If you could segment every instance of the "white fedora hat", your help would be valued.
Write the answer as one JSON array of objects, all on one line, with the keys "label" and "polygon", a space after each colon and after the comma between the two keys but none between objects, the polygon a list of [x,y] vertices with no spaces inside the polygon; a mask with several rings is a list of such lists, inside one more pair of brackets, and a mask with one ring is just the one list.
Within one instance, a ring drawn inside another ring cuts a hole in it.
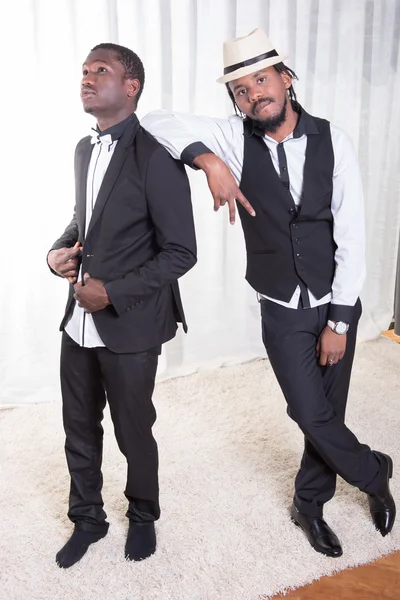
[{"label": "white fedora hat", "polygon": [[269,38],[263,30],[257,28],[248,35],[224,42],[223,51],[224,71],[224,75],[216,80],[220,83],[227,83],[254,72],[268,67],[283,61],[289,56],[285,55],[279,55]]}]

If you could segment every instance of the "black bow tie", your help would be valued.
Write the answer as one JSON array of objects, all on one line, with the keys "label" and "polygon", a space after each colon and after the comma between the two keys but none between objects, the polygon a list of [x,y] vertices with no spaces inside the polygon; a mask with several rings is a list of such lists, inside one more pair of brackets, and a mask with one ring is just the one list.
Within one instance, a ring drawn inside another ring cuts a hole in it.
[{"label": "black bow tie", "polygon": [[119,138],[115,137],[115,139],[111,133],[104,134],[97,130],[93,128],[92,128],[90,133],[91,137],[91,142],[92,144],[96,144],[100,143],[105,144],[109,146],[117,139]]},{"label": "black bow tie", "polygon": [[134,114],[132,114],[124,120],[110,127],[104,131],[99,130],[98,126],[92,129],[90,134],[92,138],[92,144],[102,143],[106,144],[110,147],[112,143],[120,139],[124,132],[128,124],[132,122],[136,118]]}]

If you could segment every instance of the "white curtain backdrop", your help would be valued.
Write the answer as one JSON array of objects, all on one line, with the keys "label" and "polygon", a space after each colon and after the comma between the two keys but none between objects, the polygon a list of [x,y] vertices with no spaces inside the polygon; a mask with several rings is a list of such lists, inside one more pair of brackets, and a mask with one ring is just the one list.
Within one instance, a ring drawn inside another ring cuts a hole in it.
[{"label": "white curtain backdrop", "polygon": [[[147,78],[138,116],[160,107],[220,116],[232,113],[224,87],[214,82],[222,70],[222,40],[249,33],[255,27],[264,27],[280,51],[291,55],[287,62],[301,78],[296,85],[299,100],[310,113],[329,119],[349,132],[359,152],[365,188],[368,246],[368,278],[362,295],[364,311],[359,338],[372,339],[388,326],[392,316],[397,244],[400,218],[399,71],[400,0],[14,0],[0,8],[1,92],[1,206],[2,228],[0,315],[0,406],[59,400],[58,363],[60,336],[58,328],[67,294],[67,283],[50,275],[45,262],[46,253],[71,218],[74,203],[73,156],[75,144],[94,123],[82,110],[79,97],[81,66],[92,46],[109,40],[135,49],[144,62]],[[227,212],[213,213],[212,200],[201,173],[190,173],[198,237],[199,263],[180,283],[190,329],[165,347],[160,366],[160,378],[187,373],[199,368],[247,360],[264,354],[260,338],[258,305],[254,293],[244,280],[245,256],[240,224],[229,226]]]}]

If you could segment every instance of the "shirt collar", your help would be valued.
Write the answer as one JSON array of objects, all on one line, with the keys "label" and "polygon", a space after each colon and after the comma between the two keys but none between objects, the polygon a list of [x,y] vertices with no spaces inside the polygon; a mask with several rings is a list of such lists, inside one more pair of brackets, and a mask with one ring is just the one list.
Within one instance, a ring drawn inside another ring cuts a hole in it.
[{"label": "shirt collar", "polygon": [[[319,134],[318,128],[314,118],[310,115],[297,103],[292,102],[292,107],[299,115],[298,121],[293,133],[293,138],[299,138],[305,135]],[[264,137],[265,131],[259,127],[257,121],[246,117],[244,121],[244,128],[245,136],[249,137],[254,134],[260,137]]]},{"label": "shirt collar", "polygon": [[99,142],[103,136],[110,136],[112,141],[113,142],[120,139],[128,124],[132,122],[135,118],[135,113],[133,113],[122,121],[114,125],[103,131],[102,132],[96,124],[96,128],[92,128],[94,137],[98,137],[97,138]]}]

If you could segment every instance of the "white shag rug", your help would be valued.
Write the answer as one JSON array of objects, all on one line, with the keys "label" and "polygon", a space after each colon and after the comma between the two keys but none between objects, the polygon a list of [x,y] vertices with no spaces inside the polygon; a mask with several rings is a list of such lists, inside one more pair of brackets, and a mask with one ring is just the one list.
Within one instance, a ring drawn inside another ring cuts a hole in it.
[{"label": "white shag rug", "polygon": [[[141,563],[127,563],[124,559],[124,545],[127,528],[124,497],[125,463],[117,448],[108,414],[105,425],[104,472],[104,501],[111,525],[108,536],[91,547],[80,563],[65,572],[55,565],[55,554],[68,538],[72,528],[66,517],[68,478],[64,455],[60,403],[0,410],[0,600],[255,600],[269,597],[279,591],[303,585],[326,574],[375,559],[400,547],[400,521],[386,539],[373,529],[364,495],[340,480],[335,498],[326,507],[324,516],[342,540],[344,555],[339,559],[330,559],[314,553],[302,533],[289,520],[288,513],[293,491],[293,483],[302,451],[302,437],[296,426],[286,415],[284,402],[268,361],[261,360],[168,381],[158,385],[155,397],[158,415],[155,433],[159,444],[162,517],[157,525],[158,549],[156,555]],[[362,441],[394,456],[395,474],[391,487],[400,502],[400,409],[400,345],[382,339],[358,346],[348,410],[348,423]]]}]

